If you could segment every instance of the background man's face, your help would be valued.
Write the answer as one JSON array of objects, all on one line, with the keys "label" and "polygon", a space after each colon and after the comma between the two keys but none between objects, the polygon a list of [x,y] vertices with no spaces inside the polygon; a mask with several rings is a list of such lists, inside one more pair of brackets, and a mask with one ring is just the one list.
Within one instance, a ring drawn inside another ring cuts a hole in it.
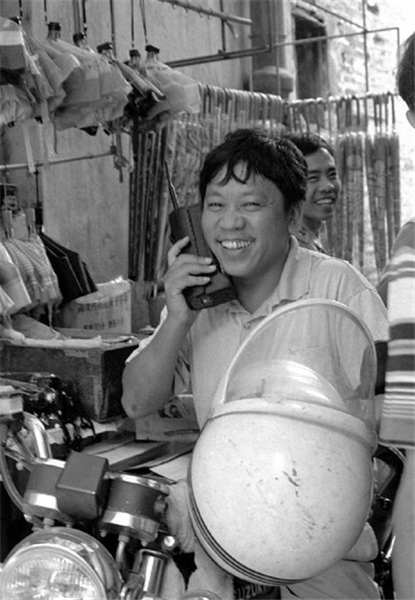
[{"label": "background man's face", "polygon": [[308,169],[308,175],[306,193],[306,198],[303,208],[303,217],[306,222],[308,220],[319,224],[333,215],[335,202],[337,201],[340,189],[340,182],[337,173],[335,162],[333,156],[324,148],[319,148],[317,151],[305,157]]}]

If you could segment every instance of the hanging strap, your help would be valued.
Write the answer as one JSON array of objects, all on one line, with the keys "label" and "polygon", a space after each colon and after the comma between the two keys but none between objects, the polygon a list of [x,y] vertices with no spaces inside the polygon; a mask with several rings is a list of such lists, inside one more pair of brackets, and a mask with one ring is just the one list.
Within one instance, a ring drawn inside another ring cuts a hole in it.
[{"label": "hanging strap", "polygon": [[111,39],[113,47],[113,52],[115,57],[117,53],[116,50],[116,45],[115,24],[115,19],[114,4],[113,0],[109,0],[110,8],[110,15],[111,35]]},{"label": "hanging strap", "polygon": [[44,17],[45,23],[47,26],[48,20],[48,11],[47,0],[44,0],[43,5]]},{"label": "hanging strap", "polygon": [[145,5],[144,0],[140,0],[140,11],[141,13],[142,21],[144,36],[145,45],[149,44],[148,43],[148,35],[146,18],[145,9]]},{"label": "hanging strap", "polygon": [[86,0],[82,0],[82,5],[81,3],[82,11],[82,30],[85,35],[87,34],[87,30],[88,28],[87,24],[86,7]]},{"label": "hanging strap", "polygon": [[35,167],[32,147],[30,139],[30,135],[28,127],[28,121],[24,121],[21,126],[22,128],[24,143],[26,153],[27,163],[28,169],[30,174],[34,174],[36,169]]},{"label": "hanging strap", "polygon": [[130,4],[131,22],[131,48],[135,48],[135,17],[134,4],[134,0],[131,0]]}]

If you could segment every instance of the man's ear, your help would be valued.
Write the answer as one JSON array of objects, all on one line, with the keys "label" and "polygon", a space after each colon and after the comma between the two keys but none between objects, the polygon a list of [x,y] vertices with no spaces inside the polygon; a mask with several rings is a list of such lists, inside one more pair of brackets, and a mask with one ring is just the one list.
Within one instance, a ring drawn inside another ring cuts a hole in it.
[{"label": "man's ear", "polygon": [[409,110],[406,112],[406,116],[408,121],[413,128],[415,128],[415,111]]},{"label": "man's ear", "polygon": [[296,206],[290,210],[290,220],[289,222],[290,226],[290,231],[291,233],[295,231],[298,227],[300,223],[302,214],[302,206]]}]

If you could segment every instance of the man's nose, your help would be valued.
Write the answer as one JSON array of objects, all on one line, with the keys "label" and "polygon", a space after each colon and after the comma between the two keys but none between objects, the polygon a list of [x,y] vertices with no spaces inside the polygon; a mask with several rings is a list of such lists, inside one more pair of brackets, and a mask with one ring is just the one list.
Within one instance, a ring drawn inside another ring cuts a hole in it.
[{"label": "man's nose", "polygon": [[330,190],[330,191],[336,188],[337,186],[337,180],[330,179],[327,177],[323,177],[320,181],[320,188],[323,190]]},{"label": "man's nose", "polygon": [[241,229],[244,225],[244,218],[238,209],[232,208],[228,208],[221,216],[220,222],[220,226],[225,229]]}]

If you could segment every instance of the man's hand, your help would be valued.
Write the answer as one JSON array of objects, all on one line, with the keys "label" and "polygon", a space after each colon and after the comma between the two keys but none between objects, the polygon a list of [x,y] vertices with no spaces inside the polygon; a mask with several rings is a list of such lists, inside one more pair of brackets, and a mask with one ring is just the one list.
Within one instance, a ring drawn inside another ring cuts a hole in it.
[{"label": "man's hand", "polygon": [[168,317],[189,325],[193,322],[197,315],[197,312],[189,308],[184,297],[183,292],[185,288],[198,285],[203,286],[207,285],[210,281],[211,276],[216,269],[210,257],[201,257],[191,254],[181,253],[189,242],[189,238],[186,236],[174,244],[168,252],[168,262],[169,268],[164,279]]}]

